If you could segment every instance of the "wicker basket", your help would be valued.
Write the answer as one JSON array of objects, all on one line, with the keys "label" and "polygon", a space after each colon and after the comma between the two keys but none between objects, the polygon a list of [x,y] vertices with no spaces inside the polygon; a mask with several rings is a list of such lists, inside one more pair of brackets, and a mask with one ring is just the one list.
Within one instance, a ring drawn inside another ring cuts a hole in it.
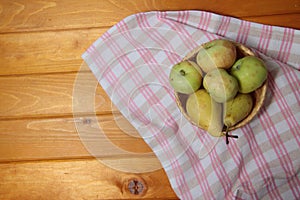
[{"label": "wicker basket", "polygon": [[[267,87],[267,81],[265,81],[263,85],[259,88],[253,92],[251,94],[253,98],[253,107],[251,113],[244,119],[238,123],[234,126],[230,127],[228,130],[230,131],[241,127],[245,125],[251,121],[259,111],[263,104],[265,98]],[[188,121],[194,125],[200,128],[206,130],[191,120],[186,111],[186,102],[188,98],[189,95],[178,93],[175,92],[176,102],[180,110]],[[237,59],[244,57],[249,55],[254,56],[254,54],[250,49],[243,45],[238,43],[234,43],[236,47],[237,53]],[[196,56],[198,52],[202,47],[201,45],[190,52],[183,60],[187,60],[196,61]],[[224,135],[226,131],[226,127],[224,125],[223,130]]]}]

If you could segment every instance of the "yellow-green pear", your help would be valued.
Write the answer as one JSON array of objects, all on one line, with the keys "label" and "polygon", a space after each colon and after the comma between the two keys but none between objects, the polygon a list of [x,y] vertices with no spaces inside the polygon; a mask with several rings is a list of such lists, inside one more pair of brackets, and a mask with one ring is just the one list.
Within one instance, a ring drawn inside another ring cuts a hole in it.
[{"label": "yellow-green pear", "polygon": [[197,63],[205,73],[217,68],[228,69],[233,65],[236,59],[236,49],[235,45],[231,42],[227,40],[221,39],[217,39],[211,41],[204,44],[197,54],[196,58],[197,62]]},{"label": "yellow-green pear", "polygon": [[204,88],[206,89],[214,100],[219,103],[223,103],[235,97],[239,89],[239,86],[237,81],[235,77],[231,76],[226,70],[222,69],[216,69],[209,72],[204,76],[203,83]]},{"label": "yellow-green pear", "polygon": [[239,92],[242,93],[248,93],[252,92],[258,88],[264,83],[267,78],[267,70],[265,64],[262,60],[257,57],[253,56],[247,56],[238,60],[232,67],[230,71],[231,71],[231,75],[233,75],[237,80],[239,84]]},{"label": "yellow-green pear", "polygon": [[233,99],[225,103],[224,110],[224,123],[227,127],[231,127],[235,125],[239,122],[246,118],[250,113],[252,111],[253,105],[253,100],[251,95],[250,94],[246,94],[238,93],[236,97]]},{"label": "yellow-green pear", "polygon": [[190,61],[181,61],[172,67],[169,77],[169,81],[171,85],[174,89],[177,92],[185,94],[190,94],[198,90],[202,83],[202,73],[199,66],[194,62]]},{"label": "yellow-green pear", "polygon": [[216,137],[223,136],[222,130],[223,126],[222,121],[222,105],[214,101],[205,89],[200,89],[194,93],[189,96],[187,101],[186,106],[187,113],[192,120],[194,122],[207,131],[211,135]]}]

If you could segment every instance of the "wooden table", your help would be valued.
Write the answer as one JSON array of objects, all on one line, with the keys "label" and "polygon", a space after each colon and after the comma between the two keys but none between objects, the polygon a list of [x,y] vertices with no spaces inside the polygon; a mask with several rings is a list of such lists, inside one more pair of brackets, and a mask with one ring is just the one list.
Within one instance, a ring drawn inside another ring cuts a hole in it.
[{"label": "wooden table", "polygon": [[[136,130],[125,120],[111,103],[108,97],[99,85],[95,84],[95,105],[94,112],[84,110],[73,112],[73,92],[76,76],[80,75],[88,81],[96,80],[87,68],[80,69],[82,63],[81,54],[99,37],[112,26],[125,17],[135,13],[156,10],[181,10],[185,9],[204,10],[231,16],[250,21],[300,29],[300,0],[286,0],[244,1],[226,0],[221,2],[214,0],[147,0],[143,1],[139,0],[54,0],[50,1],[20,0],[1,0],[0,5],[0,138],[0,199],[129,199],[138,198],[169,199],[177,199],[164,172],[155,156],[141,138],[135,137],[128,133],[137,134]],[[112,143],[129,152],[119,156],[99,155],[102,161],[97,160],[87,151],[78,134],[76,127],[76,122],[91,126],[99,123]],[[128,172],[109,167],[107,163],[133,170]],[[138,171],[153,165],[158,169],[147,172]],[[139,173],[132,172],[136,168]],[[122,164],[124,160],[130,161]],[[116,123],[115,118],[120,119]]]}]

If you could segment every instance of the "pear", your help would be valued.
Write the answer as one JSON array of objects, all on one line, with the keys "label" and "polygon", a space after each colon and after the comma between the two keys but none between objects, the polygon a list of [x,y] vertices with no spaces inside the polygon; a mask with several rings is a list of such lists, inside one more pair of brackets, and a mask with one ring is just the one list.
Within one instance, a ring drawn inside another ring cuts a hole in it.
[{"label": "pear", "polygon": [[227,40],[221,39],[217,39],[211,41],[204,44],[197,54],[196,58],[196,62],[205,73],[207,73],[212,70],[217,68],[228,69],[233,65],[236,59],[236,49],[235,45],[231,42]]},{"label": "pear", "polygon": [[226,127],[231,127],[235,125],[239,122],[246,118],[250,113],[252,111],[253,105],[253,100],[251,95],[249,94],[245,94],[239,93],[235,98],[225,103],[224,110],[225,110],[224,115],[224,123]]},{"label": "pear", "polygon": [[263,61],[257,57],[253,56],[246,56],[246,57],[239,59],[232,67],[230,71],[231,75],[233,75],[238,80],[239,86],[239,92],[242,93],[248,93],[252,92],[261,86],[267,78],[267,70],[265,65]]},{"label": "pear", "polygon": [[222,120],[222,107],[220,103],[215,102],[207,92],[205,89],[200,89],[188,97],[186,105],[187,114],[192,120],[194,122],[197,124],[213,136],[217,137],[225,135],[222,132],[223,125]]},{"label": "pear", "polygon": [[169,81],[174,90],[177,92],[185,94],[190,94],[194,92],[199,89],[202,84],[202,73],[199,66],[194,62],[190,61],[183,61],[174,65],[171,70],[169,77]]},{"label": "pear", "polygon": [[239,90],[239,86],[237,81],[236,78],[227,73],[227,71],[223,69],[216,69],[209,72],[204,76],[203,83],[204,88],[206,89],[214,100],[219,103],[223,103],[234,98]]},{"label": "pear", "polygon": [[228,137],[237,138],[239,137],[236,135],[230,135],[228,134],[229,130],[229,128],[235,125],[239,122],[246,118],[250,113],[252,111],[253,105],[253,100],[251,95],[250,94],[246,94],[238,93],[235,98],[229,101],[224,104],[224,124],[226,127],[226,134],[225,132],[226,140],[226,144],[230,143]]}]

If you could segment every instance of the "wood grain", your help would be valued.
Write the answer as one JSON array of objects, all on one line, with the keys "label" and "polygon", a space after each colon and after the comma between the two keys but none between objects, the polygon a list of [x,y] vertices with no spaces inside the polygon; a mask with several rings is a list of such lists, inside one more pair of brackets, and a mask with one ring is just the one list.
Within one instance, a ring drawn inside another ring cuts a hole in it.
[{"label": "wood grain", "polygon": [[[58,73],[60,74],[40,75],[39,74],[33,75],[0,77],[0,97],[1,101],[0,108],[0,119],[30,117],[68,116],[74,115],[73,108],[73,96],[74,84],[76,80],[77,73]],[[107,114],[117,110],[112,104],[109,98],[102,88],[98,84],[95,78],[91,72],[87,72],[80,75],[80,76],[84,81],[84,88],[77,87],[76,91],[80,92],[83,96],[79,100],[82,106],[77,106],[76,114],[92,114],[96,113],[101,114]],[[94,101],[90,102],[84,102],[87,91],[93,91],[92,95],[95,96]],[[91,104],[91,103],[96,105],[89,110],[87,110],[86,104]]]},{"label": "wood grain", "polygon": [[[93,42],[105,32],[109,28],[97,28],[73,30],[50,31],[36,32],[16,33],[0,34],[0,66],[3,66],[0,71],[0,75],[16,75],[23,74],[46,73],[71,72],[78,71],[83,61],[81,55]],[[273,25],[277,25],[300,28],[300,16],[299,12],[294,14],[278,15],[244,17],[244,19],[255,22]]]},{"label": "wood grain", "polygon": [[[149,1],[127,0],[89,0],[85,1],[71,0],[1,0],[0,5],[0,142],[0,199],[132,199],[178,199],[171,187],[167,177],[158,160],[136,131],[112,103],[93,75],[82,62],[81,55],[90,45],[108,29],[124,18],[135,13],[157,10],[203,10],[256,22],[300,29],[300,6],[298,0],[285,0],[246,1],[224,0],[221,5],[218,0],[153,0]],[[145,183],[146,190],[141,196],[128,193],[128,182],[134,178]],[[79,76],[83,81],[75,88]],[[80,94],[78,99],[74,94]]]},{"label": "wood grain", "polygon": [[3,0],[0,5],[1,10],[0,21],[0,33],[14,32],[35,31],[49,30],[87,28],[96,27],[110,27],[122,19],[132,14],[149,11],[158,10],[204,10],[234,17],[243,18],[256,16],[299,13],[300,6],[298,0],[275,1],[271,0],[259,1],[240,1],[230,0],[222,1],[222,7],[218,0],[205,0],[201,1],[195,0],[190,0],[185,2],[181,0],[175,0],[171,1],[165,0],[140,1],[132,0],[108,0],[104,1],[90,0],[87,4],[79,0],[74,0],[71,4],[68,0],[52,1],[42,1],[20,0],[17,1]]},{"label": "wood grain", "polygon": [[[271,15],[266,16],[248,17],[244,18],[247,20],[258,23],[267,24],[275,26],[290,27],[288,28],[300,29],[300,10],[298,10],[298,13],[289,14]],[[300,5],[297,6],[300,7]]]},{"label": "wood grain", "polygon": [[[147,145],[136,130],[121,114],[115,114],[113,115],[89,116],[78,118],[55,118],[37,119],[9,120],[4,120],[0,121],[0,162],[4,162],[28,160],[36,160],[81,158],[97,156],[99,158],[129,158],[131,157],[144,159],[150,156],[155,158],[154,162],[159,163],[152,153],[151,149]],[[113,152],[114,147],[121,148],[122,152],[117,151]],[[141,166],[144,164],[139,162]],[[96,149],[91,149],[92,146]]]},{"label": "wood grain", "polygon": [[[33,162],[0,164],[0,199],[10,200],[19,199],[46,200],[55,199],[59,200],[80,199],[139,199],[143,198],[162,199],[178,199],[172,190],[168,181],[165,177],[165,172],[161,169],[153,172],[138,174],[126,173],[114,170],[106,166],[94,159],[84,159],[82,160],[56,161]],[[132,179],[142,180],[147,188],[144,194],[138,195],[131,194],[128,190],[128,182]]]},{"label": "wood grain", "polygon": [[65,31],[50,31],[40,32],[22,33],[0,34],[0,67],[1,65],[0,75],[18,75],[22,74],[45,73],[72,72],[78,71],[83,61],[81,55],[95,40],[107,30],[106,28],[98,28],[94,29],[73,30]]}]

